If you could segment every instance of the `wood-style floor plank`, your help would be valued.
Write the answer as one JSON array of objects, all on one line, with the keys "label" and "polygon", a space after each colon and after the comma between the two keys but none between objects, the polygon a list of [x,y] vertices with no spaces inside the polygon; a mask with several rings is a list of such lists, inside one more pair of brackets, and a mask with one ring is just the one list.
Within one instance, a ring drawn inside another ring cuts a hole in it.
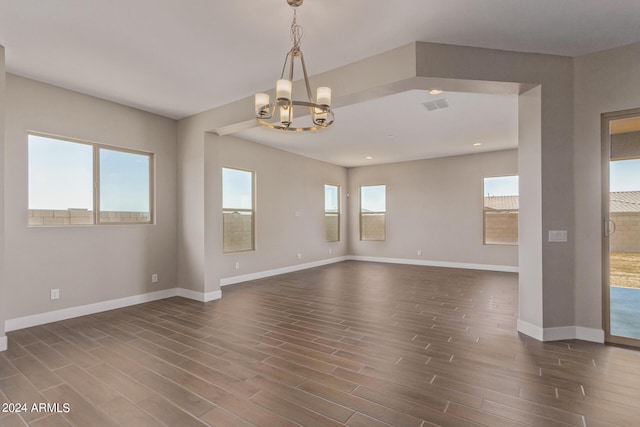
[{"label": "wood-style floor plank", "polygon": [[102,409],[122,426],[125,427],[162,427],[164,424],[151,416],[138,407],[121,396],[110,401],[102,406]]},{"label": "wood-style floor plank", "polygon": [[517,333],[517,274],[349,261],[225,287],[222,300],[204,303],[176,297],[8,333],[9,350],[0,354],[0,403],[69,403],[70,412],[0,413],[0,426],[239,426],[410,426],[567,426],[584,427],[637,425],[640,403],[640,352],[579,341],[539,342]]}]

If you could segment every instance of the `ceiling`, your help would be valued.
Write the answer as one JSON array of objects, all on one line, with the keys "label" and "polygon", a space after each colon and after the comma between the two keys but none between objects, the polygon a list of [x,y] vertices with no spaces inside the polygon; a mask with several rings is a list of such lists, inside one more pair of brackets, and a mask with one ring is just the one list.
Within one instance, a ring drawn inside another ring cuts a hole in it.
[{"label": "ceiling", "polygon": [[[350,167],[465,154],[516,148],[518,139],[517,95],[495,95],[448,92],[431,96],[427,90],[411,90],[380,98],[335,109],[336,121],[331,127],[317,132],[278,132],[262,127],[255,127],[237,132],[235,136],[338,165]],[[422,104],[427,102],[446,99],[449,107],[430,111]]]},{"label": "ceiling", "polygon": [[[0,0],[0,44],[6,47],[6,71],[177,119],[216,107],[272,88],[281,70],[283,58],[290,47],[289,30],[292,13],[284,0],[134,0]],[[307,0],[298,11],[298,22],[306,30],[302,45],[309,73],[316,74],[416,41],[424,41],[530,52],[575,56],[640,41],[640,1],[636,0],[547,0],[525,1],[503,0],[405,0],[398,2],[383,0]],[[424,94],[412,92],[337,109],[335,128],[323,133],[345,152],[339,159],[327,149],[320,157],[321,148],[309,149],[307,155],[346,165],[361,164],[363,155],[380,159],[379,149],[365,143],[384,136],[386,149],[391,159],[404,151],[404,159],[455,154],[460,140],[485,141],[487,145],[506,146],[505,137],[513,134],[513,129],[479,131],[476,117],[454,117],[457,111],[473,111],[495,117],[508,101],[499,97],[493,102],[481,96],[448,93],[443,95],[452,100],[452,109],[432,112],[413,110]],[[380,117],[386,117],[380,102],[390,102],[385,108],[395,111],[405,108],[425,121],[411,130],[404,121],[393,128],[366,130],[372,124],[367,109],[374,108]],[[265,138],[269,144],[281,147],[291,143],[286,136],[281,141]],[[452,123],[462,123],[478,131],[467,135]],[[242,137],[257,139],[260,130],[248,130]],[[427,146],[432,146],[446,154],[424,153]],[[495,112],[474,108],[478,103],[492,106]],[[407,138],[420,136],[412,148],[406,145]],[[443,117],[444,122],[434,125],[436,113]],[[355,139],[352,132],[363,129],[363,136]],[[309,136],[309,146],[318,145]],[[394,150],[388,150],[388,143],[394,143]]]}]

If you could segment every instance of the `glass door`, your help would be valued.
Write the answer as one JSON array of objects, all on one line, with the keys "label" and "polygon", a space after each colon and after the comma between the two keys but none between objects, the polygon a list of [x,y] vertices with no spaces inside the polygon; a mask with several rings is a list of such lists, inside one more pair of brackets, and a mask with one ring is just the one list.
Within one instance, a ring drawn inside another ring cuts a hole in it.
[{"label": "glass door", "polygon": [[604,186],[604,271],[605,332],[607,342],[627,345],[640,346],[640,110],[603,117],[603,136],[606,155],[603,178]]}]

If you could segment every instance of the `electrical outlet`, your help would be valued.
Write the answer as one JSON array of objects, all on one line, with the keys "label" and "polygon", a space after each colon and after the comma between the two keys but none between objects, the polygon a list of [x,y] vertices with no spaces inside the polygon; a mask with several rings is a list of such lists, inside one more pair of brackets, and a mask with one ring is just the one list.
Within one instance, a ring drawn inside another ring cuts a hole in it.
[{"label": "electrical outlet", "polygon": [[300,260],[302,258],[302,254],[298,253],[297,255],[297,259]]},{"label": "electrical outlet", "polygon": [[332,254],[332,249],[329,249],[328,252],[330,254]]},{"label": "electrical outlet", "polygon": [[240,269],[240,264],[241,263],[237,262],[235,264],[235,269],[238,270]]},{"label": "electrical outlet", "polygon": [[50,294],[50,296],[51,300],[55,300],[59,299],[60,295],[60,293],[59,289],[51,289]]},{"label": "electrical outlet", "polygon": [[158,274],[152,274],[151,279],[152,283],[158,283],[159,279],[158,278]]},{"label": "electrical outlet", "polygon": [[418,249],[420,250],[417,250],[417,254],[418,256],[422,255],[422,250]]}]

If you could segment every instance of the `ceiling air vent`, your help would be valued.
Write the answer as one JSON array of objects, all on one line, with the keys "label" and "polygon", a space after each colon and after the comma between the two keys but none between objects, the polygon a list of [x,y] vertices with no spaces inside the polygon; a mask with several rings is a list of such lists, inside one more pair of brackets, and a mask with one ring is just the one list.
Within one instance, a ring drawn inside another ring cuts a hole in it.
[{"label": "ceiling air vent", "polygon": [[449,107],[449,104],[447,99],[445,98],[426,102],[422,104],[428,111],[433,111]]}]

